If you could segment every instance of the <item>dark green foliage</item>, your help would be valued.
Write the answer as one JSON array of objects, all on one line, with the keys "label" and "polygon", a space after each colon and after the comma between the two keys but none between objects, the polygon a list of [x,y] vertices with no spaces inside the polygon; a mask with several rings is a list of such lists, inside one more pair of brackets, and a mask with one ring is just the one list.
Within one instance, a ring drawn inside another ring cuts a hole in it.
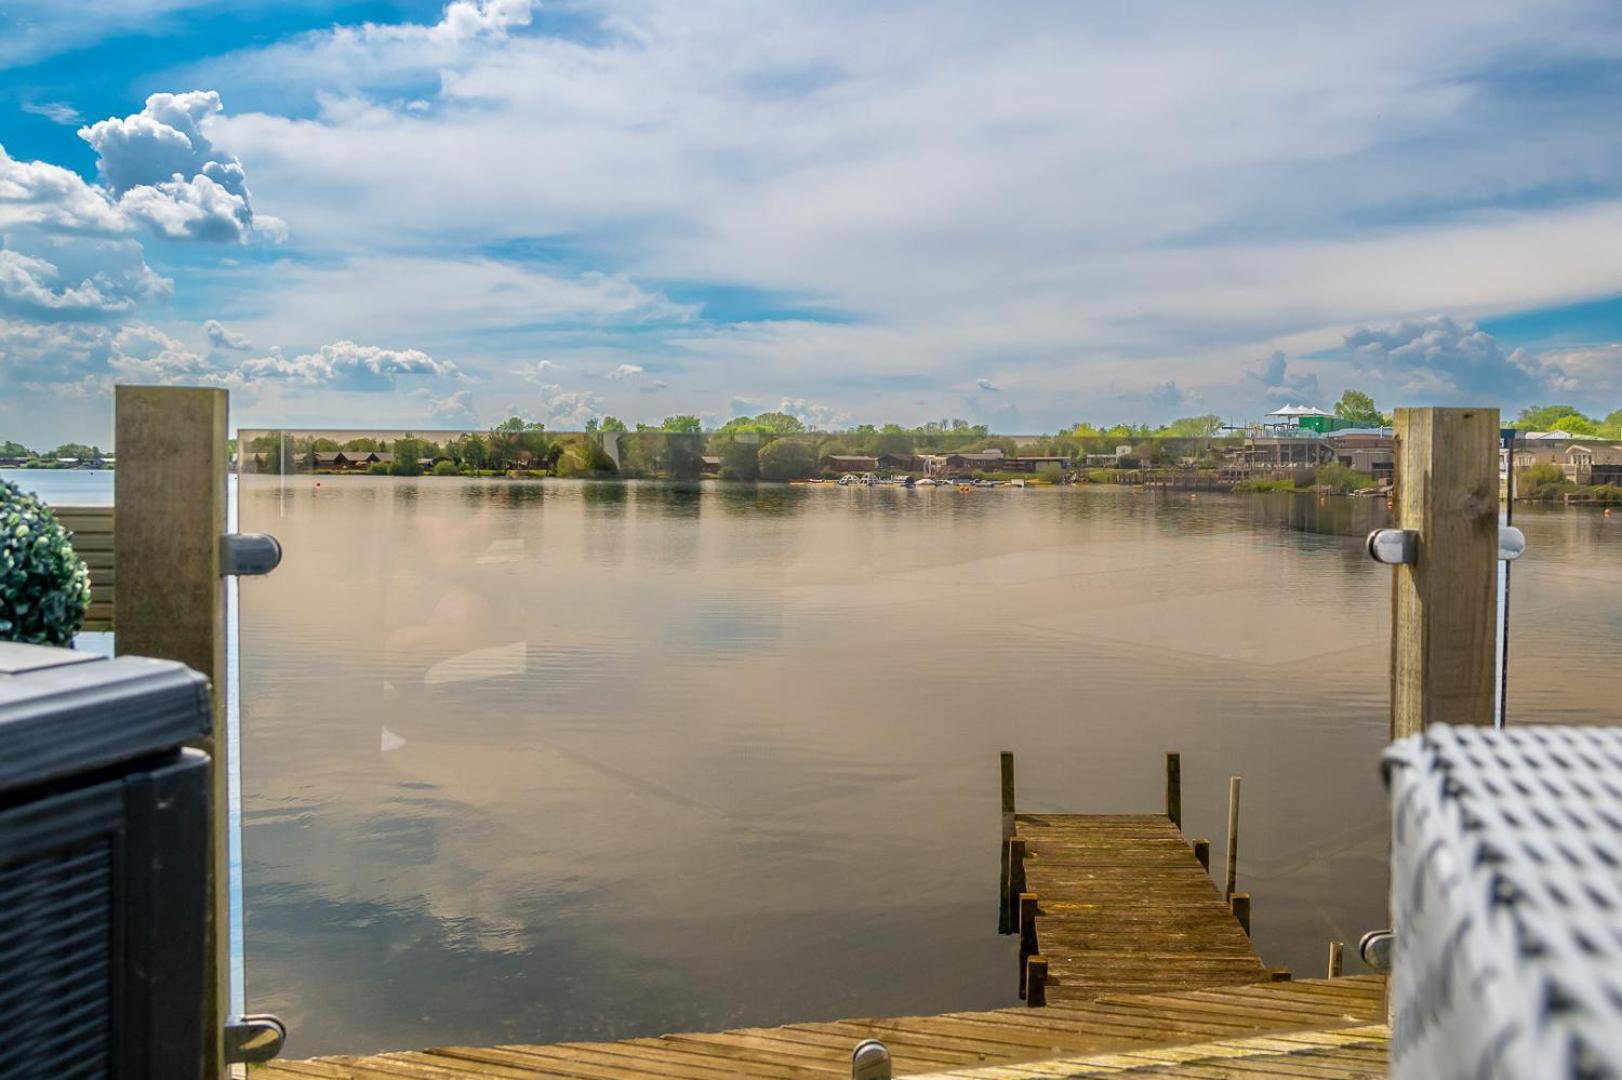
[{"label": "dark green foliage", "polygon": [[91,596],[89,572],[73,551],[69,535],[46,505],[13,484],[0,482],[0,639],[36,644],[69,646],[83,624]]},{"label": "dark green foliage", "polygon": [[782,481],[809,478],[816,475],[818,463],[817,449],[814,444],[794,438],[781,438],[766,445],[758,451],[759,474],[762,479]]}]

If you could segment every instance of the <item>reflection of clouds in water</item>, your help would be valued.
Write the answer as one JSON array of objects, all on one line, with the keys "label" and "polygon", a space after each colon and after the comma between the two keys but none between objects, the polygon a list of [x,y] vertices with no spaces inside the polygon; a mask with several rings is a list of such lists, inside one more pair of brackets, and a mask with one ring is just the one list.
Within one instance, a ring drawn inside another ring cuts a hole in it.
[{"label": "reflection of clouds in water", "polygon": [[[986,932],[985,905],[995,888],[995,751],[1015,749],[1024,804],[1124,813],[1156,805],[1162,751],[1182,749],[1190,829],[1220,836],[1222,776],[1246,773],[1248,873],[1327,915],[1258,924],[1262,952],[1276,963],[1316,964],[1326,922],[1375,925],[1384,879],[1352,858],[1332,882],[1290,865],[1288,855],[1382,806],[1373,763],[1385,726],[1379,655],[1302,653],[1301,618],[1334,611],[1312,634],[1354,645],[1385,617],[1389,594],[1351,529],[1262,500],[1210,499],[1173,505],[1142,496],[1080,491],[924,497],[781,488],[543,485],[354,478],[313,499],[294,493],[278,531],[290,552],[275,584],[244,601],[244,712],[263,740],[247,746],[249,955],[250,981],[304,1010],[308,1052],[456,1042],[522,1041],[1004,1004],[1003,941]],[[379,922],[364,934],[319,925],[329,905],[373,904]],[[363,999],[385,995],[401,1003],[399,1015],[380,1023]],[[1256,654],[1233,650],[1235,596]],[[884,981],[854,976],[872,956],[891,958]],[[271,905],[281,937],[262,935],[254,903]],[[363,497],[410,486],[414,499]],[[561,958],[592,973],[545,970]]]}]

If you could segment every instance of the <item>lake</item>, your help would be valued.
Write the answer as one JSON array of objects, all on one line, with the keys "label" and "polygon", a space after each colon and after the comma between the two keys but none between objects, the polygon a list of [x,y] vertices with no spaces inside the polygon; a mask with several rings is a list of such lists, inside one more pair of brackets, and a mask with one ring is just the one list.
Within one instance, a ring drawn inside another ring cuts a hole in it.
[{"label": "lake", "polygon": [[[244,476],[238,494],[241,528],[279,535],[287,557],[273,576],[241,583],[239,612],[247,1002],[289,1022],[291,1057],[449,1043],[536,1042],[1014,1004],[1015,942],[997,935],[998,750],[1015,751],[1021,809],[1127,812],[1159,809],[1165,750],[1182,751],[1186,833],[1221,841],[1229,774],[1245,776],[1239,886],[1253,894],[1255,942],[1266,961],[1321,975],[1327,943],[1385,924],[1385,811],[1377,764],[1387,727],[1390,573],[1363,554],[1361,536],[1385,519],[1379,499],[1155,494],[1106,487],[973,491],[608,482]],[[1612,723],[1621,685],[1613,659],[1622,613],[1622,522],[1588,510],[1516,511],[1530,546],[1514,570],[1511,722]]]}]

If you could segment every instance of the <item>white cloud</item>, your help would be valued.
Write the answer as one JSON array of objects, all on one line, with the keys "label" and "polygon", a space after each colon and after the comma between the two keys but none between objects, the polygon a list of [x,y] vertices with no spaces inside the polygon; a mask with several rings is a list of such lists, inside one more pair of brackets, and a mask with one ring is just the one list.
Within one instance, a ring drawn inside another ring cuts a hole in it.
[{"label": "white cloud", "polygon": [[1001,392],[1001,387],[993,383],[990,379],[982,377],[975,380],[975,384],[978,389],[988,392]]},{"label": "white cloud", "polygon": [[1320,384],[1317,374],[1292,369],[1284,350],[1274,350],[1268,359],[1248,369],[1247,376],[1252,382],[1260,385],[1262,395],[1268,402],[1315,404],[1320,397]]},{"label": "white cloud", "polygon": [[375,391],[390,389],[401,376],[450,376],[456,373],[456,366],[448,361],[439,361],[417,349],[395,350],[341,341],[319,347],[317,351],[286,359],[277,350],[266,356],[245,361],[235,370],[245,381],[264,380],[282,380],[308,387],[326,387],[339,390]]},{"label": "white cloud", "polygon": [[0,311],[44,319],[97,319],[130,313],[139,299],[150,298],[161,293],[166,283],[154,276],[137,274],[133,279],[101,273],[75,281],[54,263],[0,247]]},{"label": "white cloud", "polygon": [[0,230],[8,231],[25,226],[72,234],[113,236],[127,231],[128,226],[104,192],[90,185],[70,170],[41,161],[20,161],[11,157],[0,146]]},{"label": "white cloud", "polygon": [[212,346],[219,349],[240,350],[248,350],[253,347],[247,337],[239,333],[232,332],[217,320],[211,319],[204,322],[202,328],[208,340]]},{"label": "white cloud", "polygon": [[430,420],[437,426],[452,428],[474,428],[480,425],[479,412],[473,401],[471,391],[467,389],[459,389],[442,398],[436,398],[427,388],[419,388],[412,393],[426,403]]},{"label": "white cloud", "polygon": [[623,381],[643,374],[645,370],[642,366],[629,363],[621,363],[610,371],[607,376],[612,381]]},{"label": "white cloud", "polygon": [[37,103],[25,102],[20,106],[24,112],[45,117],[55,123],[65,126],[71,126],[81,123],[83,118],[79,111],[67,103],[59,102],[49,102]]},{"label": "white cloud", "polygon": [[602,416],[605,410],[603,399],[597,394],[587,391],[567,391],[555,384],[541,386],[535,399],[539,418],[554,430],[582,430],[589,419]]},{"label": "white cloud", "polygon": [[1437,315],[1421,319],[1405,320],[1384,328],[1361,327],[1345,335],[1345,343],[1360,368],[1383,378],[1393,388],[1420,404],[1432,400],[1522,403],[1543,392],[1573,389],[1562,368],[1520,349],[1506,351],[1496,339],[1469,322],[1461,322],[1449,316]]},{"label": "white cloud", "polygon": [[165,333],[151,326],[136,325],[123,327],[113,337],[109,364],[118,379],[143,383],[191,383],[205,381],[213,372],[205,359]]},{"label": "white cloud", "polygon": [[219,94],[211,90],[150,94],[142,111],[123,118],[108,118],[80,129],[78,134],[98,153],[98,168],[128,218],[146,224],[165,237],[246,242],[258,230],[274,241],[285,237],[285,225],[278,219],[255,216],[241,161],[215,147],[204,130],[210,120],[224,112]]},{"label": "white cloud", "polygon": [[850,426],[855,418],[852,412],[825,403],[799,398],[782,398],[775,410],[797,418],[810,430],[839,430]]}]

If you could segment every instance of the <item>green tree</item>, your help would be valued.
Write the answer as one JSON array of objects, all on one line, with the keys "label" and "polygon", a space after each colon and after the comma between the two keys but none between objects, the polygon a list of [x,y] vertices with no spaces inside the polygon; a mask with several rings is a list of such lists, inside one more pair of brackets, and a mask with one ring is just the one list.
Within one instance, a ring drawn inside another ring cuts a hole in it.
[{"label": "green tree", "polygon": [[781,481],[810,478],[816,474],[818,462],[817,448],[813,443],[797,438],[783,438],[772,441],[758,451],[759,472],[762,479]]},{"label": "green tree", "polygon": [[1602,422],[1602,434],[1607,438],[1622,438],[1622,409],[1618,409],[1607,415]]},{"label": "green tree", "polygon": [[459,471],[454,461],[449,460],[441,460],[435,463],[432,471],[434,476],[440,476],[457,475]]},{"label": "green tree", "polygon": [[1543,431],[1554,430],[1552,424],[1562,417],[1583,415],[1573,405],[1563,404],[1529,406],[1523,409],[1514,422],[1514,427],[1520,431]]},{"label": "green tree", "polygon": [[489,450],[486,441],[478,435],[470,433],[462,436],[451,444],[451,452],[464,466],[477,470],[485,468],[489,461]]},{"label": "green tree", "polygon": [[589,434],[593,434],[599,431],[600,425],[599,419],[595,417],[591,417],[584,423],[584,431]]},{"label": "green tree", "polygon": [[332,452],[340,450],[341,448],[338,442],[332,439],[331,438],[316,438],[311,445],[312,450],[318,452]]},{"label": "green tree", "polygon": [[1600,425],[1590,418],[1575,412],[1558,418],[1551,422],[1549,430],[1560,431],[1576,436],[1598,436],[1600,432]]},{"label": "green tree", "polygon": [[601,430],[605,432],[624,432],[628,430],[625,422],[614,416],[604,416],[601,422]]},{"label": "green tree", "polygon": [[99,448],[84,444],[70,443],[61,444],[52,453],[52,457],[63,458],[70,458],[81,461],[92,460],[100,455]]},{"label": "green tree", "polygon": [[1184,438],[1206,438],[1215,435],[1223,425],[1221,417],[1211,414],[1202,416],[1181,418],[1174,420],[1163,428],[1157,434],[1163,437]]},{"label": "green tree", "polygon": [[0,442],[0,457],[13,458],[28,458],[34,456],[34,452],[22,444],[11,440]]},{"label": "green tree", "polygon": [[1371,427],[1382,427],[1386,421],[1385,416],[1380,412],[1371,396],[1358,390],[1346,389],[1334,407],[1334,413],[1336,417],[1352,421],[1362,426]]},{"label": "green tree", "polygon": [[730,479],[749,481],[757,480],[760,475],[759,452],[761,448],[759,443],[743,439],[729,438],[720,442],[717,448],[722,464],[722,474]]},{"label": "green tree", "polygon": [[391,475],[402,476],[420,476],[424,471],[419,459],[424,456],[425,443],[408,434],[394,440],[391,447],[394,459],[390,468]]},{"label": "green tree", "polygon": [[353,450],[357,451],[376,452],[380,450],[380,444],[375,438],[365,437],[350,439],[342,445],[342,449],[346,451]]},{"label": "green tree", "polygon": [[[735,432],[756,432],[774,434],[799,434],[805,431],[804,423],[792,415],[779,412],[764,412],[753,417],[738,417],[728,421],[720,430],[724,433]],[[871,432],[870,424],[867,431]]]},{"label": "green tree", "polygon": [[669,433],[696,434],[702,432],[702,424],[698,417],[684,414],[675,416],[666,417],[660,426],[659,430]]}]

